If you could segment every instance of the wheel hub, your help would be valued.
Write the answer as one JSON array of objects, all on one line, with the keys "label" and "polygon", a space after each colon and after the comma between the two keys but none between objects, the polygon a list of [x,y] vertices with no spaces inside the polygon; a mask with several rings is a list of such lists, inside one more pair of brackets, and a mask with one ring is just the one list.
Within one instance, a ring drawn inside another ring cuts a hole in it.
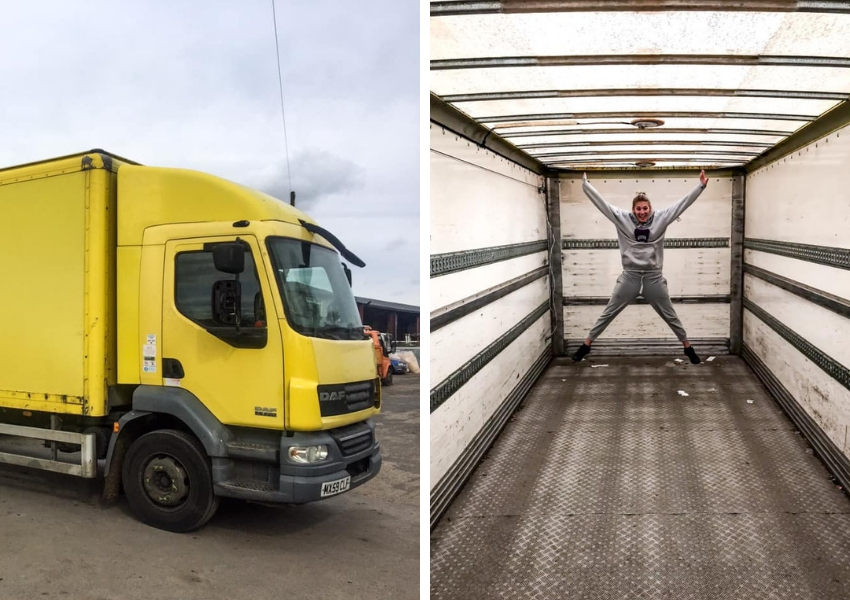
[{"label": "wheel hub", "polygon": [[181,504],[185,499],[189,491],[187,475],[182,465],[172,457],[160,456],[150,460],[143,472],[143,482],[145,490],[150,499],[158,505],[172,507]]}]

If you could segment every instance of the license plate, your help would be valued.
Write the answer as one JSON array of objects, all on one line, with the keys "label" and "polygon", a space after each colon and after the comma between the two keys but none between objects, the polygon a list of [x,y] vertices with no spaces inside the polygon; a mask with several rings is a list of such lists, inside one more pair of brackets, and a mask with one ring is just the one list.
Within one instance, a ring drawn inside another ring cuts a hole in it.
[{"label": "license plate", "polygon": [[350,488],[350,475],[341,479],[324,483],[322,484],[321,493],[321,497],[325,497],[335,495],[344,492]]}]

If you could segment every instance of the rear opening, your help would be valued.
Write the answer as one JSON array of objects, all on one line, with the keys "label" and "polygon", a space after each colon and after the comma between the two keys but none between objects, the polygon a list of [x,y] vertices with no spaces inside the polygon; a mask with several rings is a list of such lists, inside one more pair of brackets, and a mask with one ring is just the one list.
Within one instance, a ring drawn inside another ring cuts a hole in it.
[{"label": "rear opening", "polygon": [[[844,173],[850,162],[850,13],[841,3],[608,3],[431,2],[431,470],[432,590],[434,597],[483,597],[496,588],[503,597],[554,597],[565,589],[577,597],[845,597],[850,595],[845,524],[850,505],[840,490],[850,484],[850,349],[850,250]],[[710,181],[698,199],[668,227],[663,248],[663,274],[672,305],[703,363],[691,365],[680,341],[643,296],[616,316],[580,364],[569,360],[606,306],[623,267],[616,229],[581,189],[583,172],[608,203],[628,213],[639,191],[650,197],[654,211],[670,206],[697,186],[701,169]]]}]

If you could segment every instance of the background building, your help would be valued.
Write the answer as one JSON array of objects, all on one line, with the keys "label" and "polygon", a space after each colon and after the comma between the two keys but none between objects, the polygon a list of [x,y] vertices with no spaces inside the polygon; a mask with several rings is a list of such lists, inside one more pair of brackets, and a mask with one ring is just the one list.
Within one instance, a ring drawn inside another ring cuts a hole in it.
[{"label": "background building", "polygon": [[355,297],[363,324],[368,325],[379,331],[392,334],[395,339],[404,343],[409,337],[410,342],[418,342],[420,329],[420,310],[418,306],[402,304],[361,297]]}]

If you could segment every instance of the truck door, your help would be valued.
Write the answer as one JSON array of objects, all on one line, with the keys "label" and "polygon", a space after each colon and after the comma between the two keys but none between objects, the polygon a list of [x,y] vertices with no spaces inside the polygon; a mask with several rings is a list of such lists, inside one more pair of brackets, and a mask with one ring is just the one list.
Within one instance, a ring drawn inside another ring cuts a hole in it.
[{"label": "truck door", "polygon": [[256,237],[243,235],[239,237],[244,247],[244,271],[238,275],[240,305],[238,324],[223,324],[215,318],[213,288],[233,288],[238,276],[216,270],[212,250],[217,244],[237,242],[236,238],[178,240],[166,243],[163,291],[162,367],[164,385],[179,385],[192,393],[223,423],[230,425],[282,429],[284,424],[282,342],[269,282],[262,266],[262,257]]}]

